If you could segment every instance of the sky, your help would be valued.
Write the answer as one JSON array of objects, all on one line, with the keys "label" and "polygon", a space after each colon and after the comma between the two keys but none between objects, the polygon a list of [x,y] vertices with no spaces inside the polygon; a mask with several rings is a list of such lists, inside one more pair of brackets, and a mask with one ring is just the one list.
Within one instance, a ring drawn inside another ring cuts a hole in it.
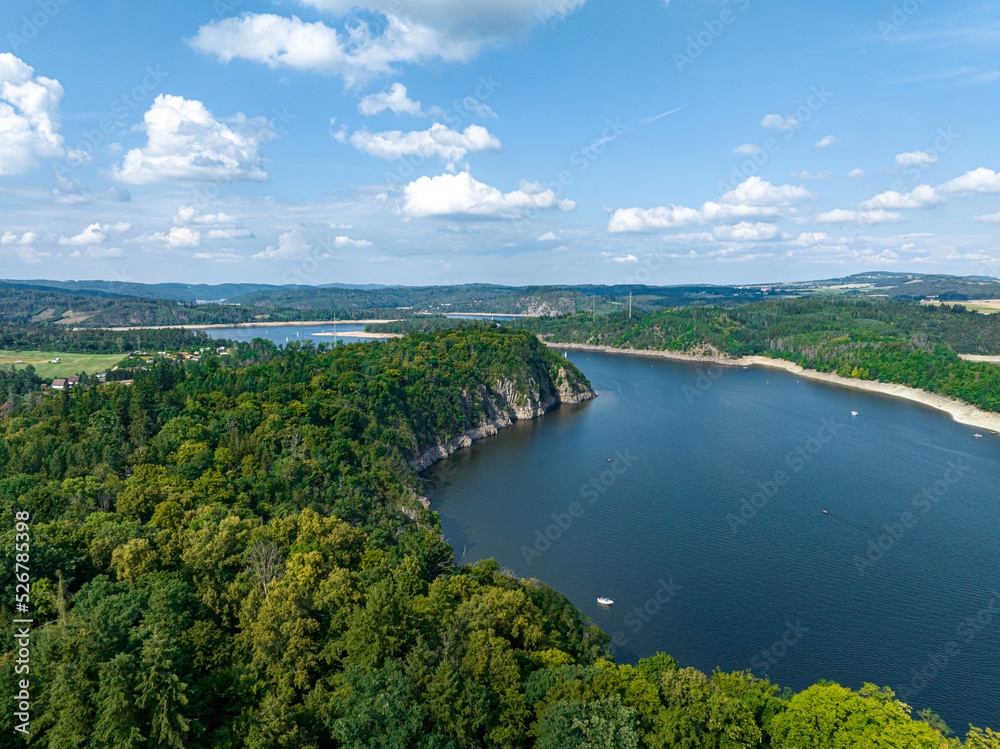
[{"label": "sky", "polygon": [[4,0],[0,13],[0,278],[95,279],[147,282],[377,283],[392,284],[763,283],[835,277],[870,270],[1000,276],[1000,58],[1000,1],[846,0],[836,3],[742,0],[180,0],[168,1]]}]

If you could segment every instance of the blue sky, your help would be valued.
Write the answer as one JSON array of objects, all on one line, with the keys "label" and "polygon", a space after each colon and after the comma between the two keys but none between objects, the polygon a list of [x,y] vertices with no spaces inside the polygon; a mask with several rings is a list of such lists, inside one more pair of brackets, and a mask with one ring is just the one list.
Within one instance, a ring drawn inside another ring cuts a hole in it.
[{"label": "blue sky", "polygon": [[187,0],[165,3],[5,0],[0,18],[0,277],[194,282],[347,283],[753,283],[839,276],[873,269],[1000,276],[1000,144],[996,129],[1000,107],[1000,2],[907,2],[765,3],[761,0],[359,0]]}]

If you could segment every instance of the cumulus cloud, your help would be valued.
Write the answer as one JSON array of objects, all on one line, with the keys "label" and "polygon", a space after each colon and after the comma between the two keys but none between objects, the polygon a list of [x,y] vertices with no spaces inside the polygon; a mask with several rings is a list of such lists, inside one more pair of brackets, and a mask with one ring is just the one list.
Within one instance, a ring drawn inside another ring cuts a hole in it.
[{"label": "cumulus cloud", "polygon": [[1000,193],[1000,173],[986,168],[978,168],[938,186],[938,190],[943,192],[950,193],[970,194],[975,193]]},{"label": "cumulus cloud", "polygon": [[244,228],[231,228],[229,229],[212,229],[207,232],[206,236],[208,240],[219,239],[243,239],[253,237],[253,233],[249,230]]},{"label": "cumulus cloud", "polygon": [[85,250],[77,250],[71,253],[69,257],[76,258],[99,259],[124,256],[124,252],[121,248],[113,247],[90,246]]},{"label": "cumulus cloud", "polygon": [[200,246],[202,235],[200,231],[187,227],[174,226],[167,232],[148,233],[127,241],[136,243],[161,242],[172,248],[188,248]]},{"label": "cumulus cloud", "polygon": [[902,194],[894,191],[887,191],[859,204],[861,210],[919,208],[935,206],[945,202],[945,198],[941,196],[928,184],[919,185],[910,192]]},{"label": "cumulus cloud", "polygon": [[997,213],[977,216],[973,219],[981,222],[994,223],[1000,223],[1000,212]]},{"label": "cumulus cloud", "polygon": [[827,135],[822,138],[814,144],[816,148],[820,148],[821,149],[826,148],[835,144],[838,142],[836,137],[832,135]]},{"label": "cumulus cloud", "polygon": [[417,217],[440,216],[474,216],[486,218],[521,218],[543,209],[573,210],[576,206],[573,201],[559,198],[550,190],[542,187],[539,183],[522,181],[518,190],[503,193],[495,187],[475,180],[467,171],[452,175],[448,174],[432,177],[422,177],[404,187],[405,200],[403,210],[407,215]]},{"label": "cumulus cloud", "polygon": [[785,185],[776,186],[755,176],[749,178],[734,189],[720,197],[717,201],[708,201],[699,209],[674,205],[647,209],[637,208],[619,209],[614,212],[609,222],[608,231],[613,233],[646,231],[677,228],[708,223],[723,223],[757,217],[780,217],[797,213],[796,204],[812,199],[814,195],[801,186]]},{"label": "cumulus cloud", "polygon": [[200,252],[191,254],[194,259],[215,261],[220,262],[232,262],[240,259],[240,256],[231,251],[221,251],[223,252],[208,253]]},{"label": "cumulus cloud", "polygon": [[202,214],[199,210],[192,206],[181,206],[174,218],[173,222],[178,225],[230,226],[236,224],[236,219],[229,215],[221,212],[216,214]]},{"label": "cumulus cloud", "polygon": [[737,147],[733,150],[734,154],[742,156],[750,156],[762,154],[764,151],[761,146],[754,144],[744,144]]},{"label": "cumulus cloud", "polygon": [[9,245],[26,246],[31,245],[38,241],[39,235],[33,231],[28,231],[19,236],[15,233],[10,231],[4,231],[0,239],[0,245],[5,246]]},{"label": "cumulus cloud", "polygon": [[61,122],[59,104],[65,92],[57,80],[34,75],[34,69],[10,53],[1,53],[0,58],[0,141],[0,176],[25,174],[35,166],[39,157],[58,157],[64,155],[63,136],[58,133]]},{"label": "cumulus cloud", "polygon": [[214,55],[224,62],[239,58],[264,63],[272,68],[287,67],[342,76],[350,84],[356,84],[374,75],[392,74],[397,63],[425,64],[435,61],[468,62],[484,49],[500,46],[525,35],[535,23],[567,15],[584,4],[585,0],[510,0],[488,3],[470,3],[465,0],[414,0],[404,3],[393,0],[302,0],[306,4],[339,19],[361,10],[379,16],[374,24],[354,14],[341,32],[322,22],[305,22],[295,16],[287,17],[263,13],[246,13],[241,16],[213,21],[201,27],[190,43],[196,50]]},{"label": "cumulus cloud", "polygon": [[217,181],[246,180],[263,181],[268,178],[261,168],[260,146],[266,133],[271,134],[262,119],[249,119],[242,115],[235,116],[233,128],[217,120],[201,101],[160,94],[144,116],[147,144],[143,147],[128,151],[122,164],[112,168],[112,178],[127,184],[148,184],[173,181]]},{"label": "cumulus cloud", "polygon": [[768,129],[784,130],[794,130],[800,126],[799,121],[793,117],[787,117],[777,114],[769,114],[762,119],[761,126]]},{"label": "cumulus cloud", "polygon": [[537,241],[543,242],[550,241],[559,241],[560,237],[553,232],[552,231],[548,231],[537,238]]},{"label": "cumulus cloud", "polygon": [[364,130],[356,132],[349,136],[342,130],[332,136],[338,141],[350,144],[358,150],[383,159],[393,160],[412,155],[428,158],[436,156],[451,166],[463,159],[467,152],[498,151],[502,149],[501,141],[485,128],[478,125],[470,125],[462,132],[454,131],[442,124],[436,122],[430,129],[423,131],[370,133]]},{"label": "cumulus cloud", "polygon": [[87,226],[83,231],[76,235],[68,237],[64,236],[60,237],[58,241],[60,245],[78,246],[93,245],[98,245],[102,243],[106,240],[109,233],[122,233],[131,229],[131,224],[126,222],[117,222],[114,224],[108,224],[102,225],[98,223],[93,223]]},{"label": "cumulus cloud", "polygon": [[311,253],[312,248],[296,229],[279,235],[278,247],[270,246],[252,257],[259,259],[271,259],[292,260],[305,258]]},{"label": "cumulus cloud", "polygon": [[816,221],[820,223],[839,223],[846,224],[850,223],[862,225],[897,222],[906,220],[901,214],[881,209],[867,210],[853,210],[837,209],[817,215]]},{"label": "cumulus cloud", "polygon": [[334,238],[334,246],[338,248],[348,247],[357,248],[369,247],[373,246],[373,242],[366,239],[353,239],[347,236],[341,235]]},{"label": "cumulus cloud", "polygon": [[732,241],[743,242],[772,240],[780,234],[780,230],[776,225],[769,223],[761,223],[741,222],[732,226],[728,225],[716,227],[713,231],[714,238],[721,241]]},{"label": "cumulus cloud", "polygon": [[856,168],[849,172],[847,176],[850,179],[854,180],[858,180],[862,179],[866,176],[866,172],[860,168]]},{"label": "cumulus cloud", "polygon": [[927,168],[938,161],[938,157],[934,154],[927,152],[916,151],[914,152],[907,152],[896,155],[895,160],[896,166],[903,168],[914,167],[922,169]]},{"label": "cumulus cloud", "polygon": [[358,108],[359,112],[366,116],[376,115],[388,109],[397,114],[407,114],[417,117],[424,116],[420,102],[409,99],[406,86],[398,82],[394,82],[389,90],[363,97],[360,102]]}]

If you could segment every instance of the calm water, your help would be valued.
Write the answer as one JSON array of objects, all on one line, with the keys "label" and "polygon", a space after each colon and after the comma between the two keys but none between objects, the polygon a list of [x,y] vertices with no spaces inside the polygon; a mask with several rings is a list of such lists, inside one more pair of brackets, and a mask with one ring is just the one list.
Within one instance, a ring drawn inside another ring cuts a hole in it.
[{"label": "calm water", "polygon": [[[536,577],[558,588],[615,639],[614,652],[622,663],[662,650],[702,671],[748,669],[798,691],[824,677],[856,689],[865,681],[890,686],[916,709],[930,706],[962,735],[969,724],[1000,726],[1000,439],[989,432],[981,439],[940,412],[888,397],[812,383],[778,371],[714,368],[634,357],[570,353],[601,396],[591,403],[561,408],[542,419],[519,423],[429,469],[429,497],[457,554],[470,561],[491,556],[523,577]],[[595,603],[599,594],[616,600],[611,610]]]},{"label": "calm water", "polygon": [[[324,343],[332,345],[336,341],[347,343],[374,339],[362,338],[338,338],[331,335],[316,335],[322,333],[334,333],[334,325],[323,326],[285,326],[244,328],[240,327],[224,328],[212,328],[203,330],[213,339],[228,339],[234,341],[250,341],[256,338],[261,338],[282,346],[289,342],[298,342],[311,341],[317,345]],[[339,333],[364,331],[365,325],[344,323],[338,323],[335,331]]]}]

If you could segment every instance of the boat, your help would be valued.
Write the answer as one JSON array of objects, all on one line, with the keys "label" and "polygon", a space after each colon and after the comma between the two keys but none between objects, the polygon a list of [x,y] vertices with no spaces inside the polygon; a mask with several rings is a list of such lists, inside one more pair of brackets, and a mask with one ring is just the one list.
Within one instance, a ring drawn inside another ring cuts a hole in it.
[{"label": "boat", "polygon": [[598,597],[597,600],[598,603],[605,606],[612,606],[614,602],[612,599],[605,597]]},{"label": "boat", "polygon": [[824,514],[828,514],[828,510],[824,509],[823,512]]},{"label": "boat", "polygon": [[981,434],[976,433],[976,434],[972,435],[976,438],[983,438],[983,435]]},{"label": "boat", "polygon": [[852,411],[851,414],[854,417],[858,416],[858,412],[856,411]]}]

